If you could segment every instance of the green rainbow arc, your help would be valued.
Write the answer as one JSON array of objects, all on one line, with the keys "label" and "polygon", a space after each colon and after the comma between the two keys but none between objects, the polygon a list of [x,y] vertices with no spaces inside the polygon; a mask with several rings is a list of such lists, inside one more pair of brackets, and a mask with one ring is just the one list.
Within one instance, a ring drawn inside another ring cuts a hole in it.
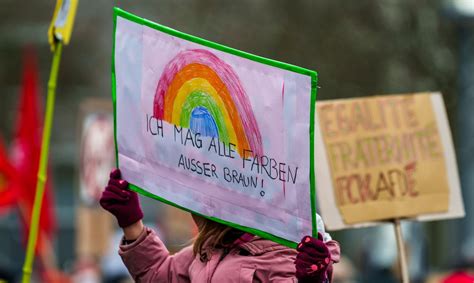
[{"label": "green rainbow arc", "polygon": [[191,114],[193,110],[197,107],[202,107],[206,108],[214,119],[218,130],[218,135],[219,140],[227,144],[230,142],[229,134],[224,121],[224,117],[220,109],[212,97],[207,93],[201,90],[195,90],[188,95],[183,105],[180,120],[181,127],[190,128],[190,124]]}]

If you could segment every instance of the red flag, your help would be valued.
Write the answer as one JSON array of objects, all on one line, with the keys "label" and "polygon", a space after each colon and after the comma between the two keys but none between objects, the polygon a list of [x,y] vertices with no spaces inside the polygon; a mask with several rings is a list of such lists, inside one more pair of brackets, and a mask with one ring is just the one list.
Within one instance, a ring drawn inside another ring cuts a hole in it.
[{"label": "red flag", "polygon": [[[15,137],[13,145],[12,165],[16,168],[18,175],[18,181],[15,186],[19,196],[18,202],[24,224],[25,239],[27,238],[35,195],[39,162],[40,157],[42,126],[40,120],[40,113],[38,103],[39,92],[38,89],[38,74],[36,60],[36,56],[32,49],[26,49],[24,55],[23,72],[21,92]],[[41,212],[39,227],[39,232],[37,251],[41,251],[44,245],[43,241],[48,240],[43,238],[45,235],[48,239],[52,235],[55,224],[52,203],[51,187],[47,181]]]},{"label": "red flag", "polygon": [[2,140],[0,138],[0,214],[6,213],[12,205],[16,203],[18,194],[17,195],[17,190],[14,190],[12,185],[11,185],[14,181],[16,176],[16,172],[14,168],[11,164],[6,154]]}]

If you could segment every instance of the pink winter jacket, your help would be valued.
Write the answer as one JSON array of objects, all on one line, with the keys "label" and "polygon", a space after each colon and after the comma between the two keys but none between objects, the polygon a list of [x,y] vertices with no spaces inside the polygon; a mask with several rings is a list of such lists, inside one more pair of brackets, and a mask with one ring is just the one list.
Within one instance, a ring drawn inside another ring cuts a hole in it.
[{"label": "pink winter jacket", "polygon": [[[170,255],[168,250],[153,230],[146,227],[137,240],[129,245],[121,245],[119,253],[133,278],[137,282],[166,282],[175,283],[196,282],[211,283],[234,282],[238,283],[265,282],[296,282],[294,261],[297,254],[296,250],[283,246],[274,242],[257,237],[232,249],[225,257],[220,250],[213,253],[209,261],[203,262],[198,257],[193,256],[192,246],[188,246],[174,255]],[[340,258],[340,251],[339,244],[334,240],[326,242],[333,262],[338,262]]]}]

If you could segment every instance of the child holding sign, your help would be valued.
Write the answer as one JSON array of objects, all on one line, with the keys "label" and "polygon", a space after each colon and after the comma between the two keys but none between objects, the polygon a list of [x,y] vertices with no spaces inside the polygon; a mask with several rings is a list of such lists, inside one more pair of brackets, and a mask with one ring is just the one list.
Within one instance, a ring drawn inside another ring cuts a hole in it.
[{"label": "child holding sign", "polygon": [[119,169],[111,172],[109,182],[100,200],[100,205],[116,217],[119,225],[124,230],[124,237],[119,249],[119,253],[133,278],[138,282],[297,282],[330,282],[332,274],[332,264],[339,261],[340,255],[339,243],[331,239],[330,235],[324,232],[324,225],[318,215],[318,230],[322,232],[317,239],[306,235],[299,244],[296,251],[273,242],[215,222],[193,214],[193,219],[197,224],[199,232],[193,245],[185,248],[171,256],[165,246],[154,231],[144,226],[142,222],[143,215],[136,192],[128,190],[128,183],[122,179]]}]

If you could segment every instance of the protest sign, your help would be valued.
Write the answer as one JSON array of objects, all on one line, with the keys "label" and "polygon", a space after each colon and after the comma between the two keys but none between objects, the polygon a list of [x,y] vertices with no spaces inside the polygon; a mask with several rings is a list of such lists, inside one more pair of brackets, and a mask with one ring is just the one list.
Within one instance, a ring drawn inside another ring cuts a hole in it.
[{"label": "protest sign", "polygon": [[124,178],[128,180],[136,191],[231,226],[236,227],[293,247],[304,235],[316,233],[313,159],[313,124],[316,95],[316,72],[253,55],[185,34],[141,18],[116,8],[113,67],[113,98],[115,107],[117,159]]},{"label": "protest sign", "polygon": [[61,41],[63,44],[68,45],[70,40],[74,23],[74,20],[78,4],[78,0],[57,0],[56,3],[55,8],[51,22],[48,31],[48,41],[50,45],[52,50],[55,50],[57,43],[57,41]]},{"label": "protest sign", "polygon": [[454,152],[448,123],[441,95],[436,93],[422,93],[418,94],[397,95],[323,101],[317,104],[315,143],[317,185],[320,208],[328,229],[341,229],[350,227],[370,225],[375,221],[400,218],[408,218],[417,219],[421,217],[432,220],[444,218],[461,217],[464,213]]},{"label": "protest sign", "polygon": [[79,260],[101,259],[108,251],[114,231],[114,226],[113,217],[106,211],[99,206],[99,200],[108,181],[110,171],[115,167],[115,161],[112,105],[110,101],[106,99],[94,98],[87,98],[81,102],[79,114],[79,129],[78,133],[79,147],[78,178],[79,194],[78,192],[79,201],[75,211],[76,219],[76,250]]},{"label": "protest sign", "polygon": [[99,99],[87,99],[80,105],[80,118],[82,130],[80,134],[80,146],[79,150],[80,154],[79,173],[79,192],[81,203],[88,206],[98,206],[99,200],[105,185],[108,181],[109,173],[115,166],[113,123],[112,106],[110,102]]}]

